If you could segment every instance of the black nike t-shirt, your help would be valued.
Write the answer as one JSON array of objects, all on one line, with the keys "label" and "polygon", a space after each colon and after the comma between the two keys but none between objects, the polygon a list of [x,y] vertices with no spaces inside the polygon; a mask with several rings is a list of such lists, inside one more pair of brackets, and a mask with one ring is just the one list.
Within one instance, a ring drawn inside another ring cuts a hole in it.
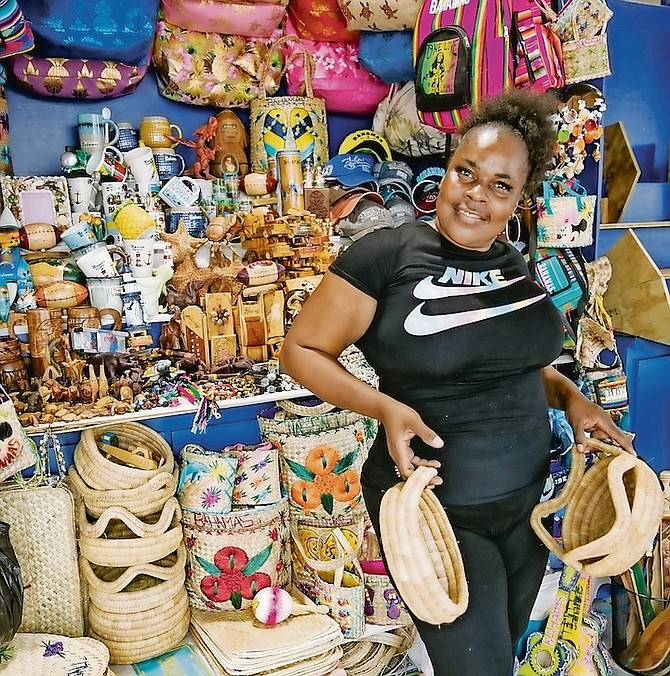
[{"label": "black nike t-shirt", "polygon": [[[417,456],[441,460],[440,475],[445,483],[435,489],[443,504],[465,504],[492,501],[540,480],[548,472],[550,435],[546,399],[540,369],[551,363],[562,350],[563,332],[559,314],[545,291],[532,281],[523,257],[509,244],[497,240],[487,252],[465,250],[447,240],[425,222],[410,222],[398,228],[375,231],[353,244],[331,265],[330,270],[378,301],[373,322],[357,344],[380,378],[380,390],[417,410],[426,424],[441,436],[445,443],[442,449],[431,449],[416,436],[411,444]],[[382,426],[363,469],[364,481],[383,490],[397,482]]]}]

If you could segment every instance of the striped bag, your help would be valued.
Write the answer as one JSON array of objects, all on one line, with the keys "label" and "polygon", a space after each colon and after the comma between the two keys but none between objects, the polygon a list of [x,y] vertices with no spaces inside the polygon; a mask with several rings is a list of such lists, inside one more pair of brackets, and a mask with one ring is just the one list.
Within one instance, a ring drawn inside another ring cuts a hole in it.
[{"label": "striped bag", "polygon": [[415,84],[418,113],[421,121],[448,133],[455,133],[468,114],[469,108],[477,105],[482,98],[496,95],[512,87],[514,78],[514,46],[512,38],[512,0],[424,0],[414,31],[413,52],[416,69]]}]

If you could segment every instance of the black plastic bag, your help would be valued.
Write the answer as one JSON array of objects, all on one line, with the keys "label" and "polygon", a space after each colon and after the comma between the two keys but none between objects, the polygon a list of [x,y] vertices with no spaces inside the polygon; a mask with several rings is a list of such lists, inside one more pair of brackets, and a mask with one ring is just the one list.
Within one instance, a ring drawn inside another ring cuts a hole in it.
[{"label": "black plastic bag", "polygon": [[9,538],[10,525],[0,520],[0,650],[8,645],[16,634],[21,623],[23,606],[23,582],[20,567],[15,553]]}]

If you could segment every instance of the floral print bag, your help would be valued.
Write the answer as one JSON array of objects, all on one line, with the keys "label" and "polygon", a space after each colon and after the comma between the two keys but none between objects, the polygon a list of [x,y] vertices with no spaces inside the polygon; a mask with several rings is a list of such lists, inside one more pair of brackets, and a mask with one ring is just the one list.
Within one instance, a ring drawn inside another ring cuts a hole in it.
[{"label": "floral print bag", "polygon": [[310,414],[310,409],[319,411],[313,405],[297,406],[293,404],[291,414],[280,406],[261,412],[258,418],[262,438],[279,444],[281,462],[285,479],[288,485],[290,506],[299,515],[320,518],[329,518],[354,514],[364,510],[360,480],[360,472],[370,444],[376,433],[376,422],[352,411],[338,410]]},{"label": "floral print bag", "polygon": [[199,32],[182,28],[162,19],[157,23],[157,32],[153,53],[153,60],[160,94],[168,99],[187,104],[225,108],[244,108],[249,106],[249,102],[260,97],[273,94],[278,90],[282,73],[283,58],[280,50],[271,48],[283,32],[283,26],[278,27],[267,39],[224,34]]}]

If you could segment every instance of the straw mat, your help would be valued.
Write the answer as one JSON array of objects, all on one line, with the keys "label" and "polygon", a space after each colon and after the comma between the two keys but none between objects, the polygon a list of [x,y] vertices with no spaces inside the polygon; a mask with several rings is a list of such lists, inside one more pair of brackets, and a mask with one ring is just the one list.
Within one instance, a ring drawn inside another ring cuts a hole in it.
[{"label": "straw mat", "polygon": [[[285,676],[294,673],[298,676],[319,675],[329,672],[323,664],[314,668],[308,664],[319,656],[329,654],[324,660],[336,664],[340,656],[339,647],[342,642],[342,635],[338,624],[327,616],[318,614],[295,615],[277,625],[269,627],[256,621],[251,610],[223,611],[216,613],[194,610],[192,614],[192,632],[199,644],[214,656],[217,663],[228,673],[234,676],[255,674],[287,668]],[[302,670],[288,670],[290,666],[302,662]]]},{"label": "straw mat", "polygon": [[[660,525],[664,502],[660,481],[654,471],[642,460],[618,447],[596,439],[588,439],[587,446],[599,454],[599,459],[585,472],[585,456],[573,447],[570,474],[562,491],[555,497],[537,505],[532,512],[530,521],[534,530],[543,542],[559,559],[579,571],[599,577],[618,576],[641,559],[654,539]],[[562,545],[558,543],[544,527],[542,519],[565,507],[562,525]]]},{"label": "straw mat", "polygon": [[385,493],[380,508],[380,533],[393,583],[405,603],[418,618],[435,625],[452,622],[466,611],[469,598],[464,566],[455,536],[444,509],[432,491],[426,488],[437,473],[436,468],[421,466],[416,469],[405,482],[398,483]]}]

